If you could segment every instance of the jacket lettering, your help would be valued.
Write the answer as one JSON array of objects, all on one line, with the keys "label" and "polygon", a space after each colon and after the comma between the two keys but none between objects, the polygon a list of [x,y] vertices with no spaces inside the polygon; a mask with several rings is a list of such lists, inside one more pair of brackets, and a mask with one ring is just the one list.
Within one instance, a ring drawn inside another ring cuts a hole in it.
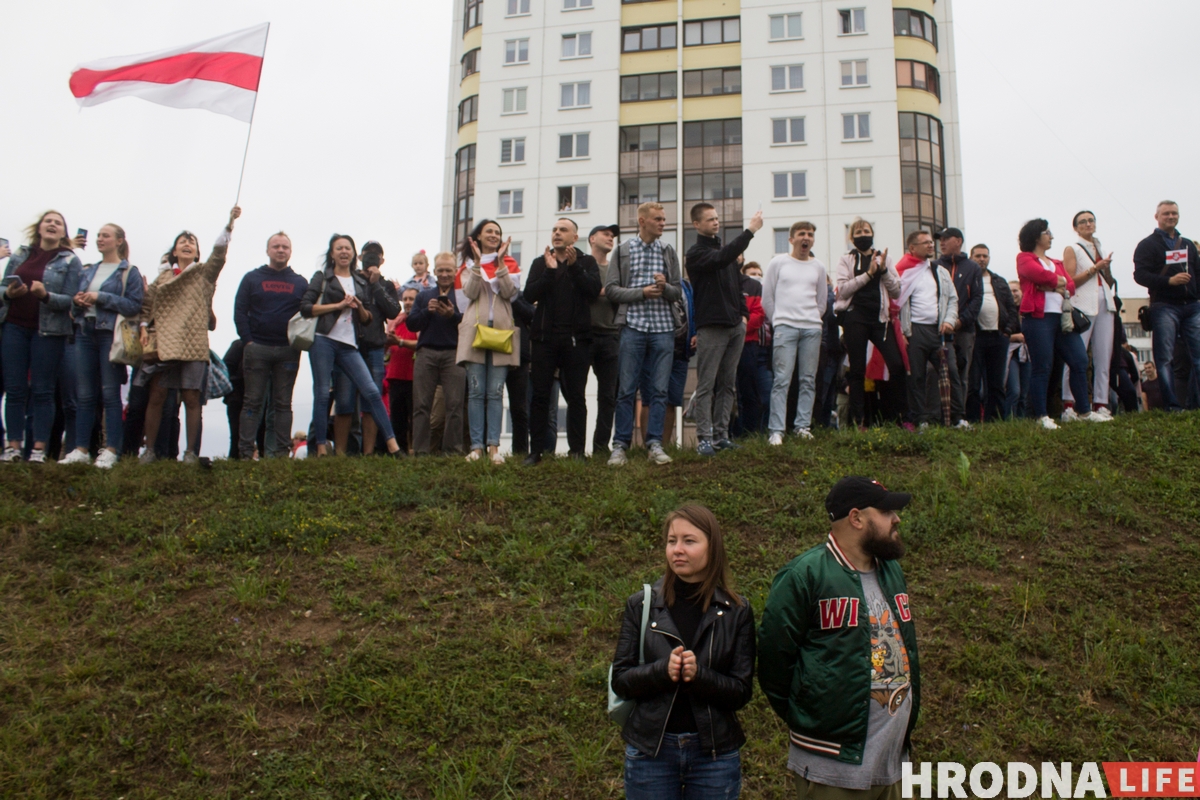
[{"label": "jacket lettering", "polygon": [[846,622],[848,627],[856,627],[858,622],[859,598],[840,597],[836,598],[819,600],[820,618],[820,629],[827,630],[841,628]]},{"label": "jacket lettering", "polygon": [[910,622],[912,618],[911,612],[909,608],[909,596],[905,593],[896,594],[894,598],[900,619],[904,622]]}]

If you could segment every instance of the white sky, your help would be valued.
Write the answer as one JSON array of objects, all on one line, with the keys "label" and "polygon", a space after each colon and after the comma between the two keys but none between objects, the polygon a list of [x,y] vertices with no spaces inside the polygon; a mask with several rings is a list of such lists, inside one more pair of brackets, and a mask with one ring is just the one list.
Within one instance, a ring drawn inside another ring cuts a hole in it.
[{"label": "white sky", "polygon": [[[5,3],[0,52],[0,99],[5,109],[0,237],[21,242],[23,229],[49,206],[63,211],[70,227],[94,231],[110,220],[126,228],[135,262],[153,276],[159,256],[182,228],[196,231],[206,254],[235,198],[246,125],[208,111],[172,109],[129,98],[80,111],[67,88],[69,73],[81,62],[178,46],[267,21],[272,23],[241,201],[243,209],[214,305],[220,321],[210,343],[221,354],[233,338],[232,301],[242,274],[265,262],[265,240],[282,227],[294,240],[293,268],[307,277],[313,272],[332,232],[381,241],[388,252],[384,274],[402,279],[415,249],[438,250],[452,0],[346,0],[338,3],[207,0],[203,3],[120,0],[103,4],[76,0]],[[1125,297],[1145,296],[1131,278],[1133,247],[1152,230],[1154,204],[1168,197],[1181,203],[1181,231],[1191,231],[1189,213],[1200,213],[1195,137],[1200,111],[1191,88],[1200,83],[1200,65],[1185,33],[1200,27],[1200,4],[1190,0],[1004,0],[954,0],[965,198],[966,243],[987,242],[999,273],[1014,276],[1017,230],[1028,217],[1044,216],[1065,246],[1073,213],[1087,207],[1098,215],[1098,237],[1117,253],[1113,268]],[[204,454],[227,453],[228,434],[222,402],[206,406]],[[295,429],[304,429],[311,414],[311,378],[304,358],[294,397]],[[99,258],[91,248],[80,255],[86,263]],[[899,252],[902,243],[879,243]]]}]

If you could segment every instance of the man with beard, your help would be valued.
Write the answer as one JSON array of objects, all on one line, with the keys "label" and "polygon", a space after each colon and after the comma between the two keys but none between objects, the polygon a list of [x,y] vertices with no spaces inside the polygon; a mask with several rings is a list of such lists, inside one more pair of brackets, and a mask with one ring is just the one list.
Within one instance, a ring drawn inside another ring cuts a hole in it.
[{"label": "man with beard", "polygon": [[856,476],[840,480],[825,498],[833,528],[824,542],[794,559],[776,575],[764,610],[759,635],[759,681],[774,710],[787,723],[790,734],[788,769],[796,774],[797,797],[819,800],[898,800],[901,796],[902,761],[907,760],[911,733],[918,718],[920,689],[917,643],[903,572],[897,561],[906,552],[899,535],[899,511],[911,501],[910,494],[890,492],[879,482]]}]

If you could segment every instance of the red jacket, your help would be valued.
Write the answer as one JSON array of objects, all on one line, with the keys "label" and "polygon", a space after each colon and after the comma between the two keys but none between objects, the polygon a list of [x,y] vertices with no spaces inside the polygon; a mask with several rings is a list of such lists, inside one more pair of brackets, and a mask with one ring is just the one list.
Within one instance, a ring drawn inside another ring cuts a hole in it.
[{"label": "red jacket", "polygon": [[770,330],[762,304],[762,292],[761,283],[743,275],[741,279],[741,287],[748,311],[748,320],[744,344],[770,345]]},{"label": "red jacket", "polygon": [[1051,274],[1033,252],[1020,252],[1017,257],[1017,271],[1020,282],[1022,294],[1020,313],[1029,314],[1036,319],[1044,317],[1045,297],[1044,289],[1052,291],[1057,287],[1057,275],[1065,278],[1068,291],[1072,296],[1075,292],[1075,285],[1072,277],[1067,274],[1062,262],[1056,259],[1050,258],[1055,267],[1055,273]]}]

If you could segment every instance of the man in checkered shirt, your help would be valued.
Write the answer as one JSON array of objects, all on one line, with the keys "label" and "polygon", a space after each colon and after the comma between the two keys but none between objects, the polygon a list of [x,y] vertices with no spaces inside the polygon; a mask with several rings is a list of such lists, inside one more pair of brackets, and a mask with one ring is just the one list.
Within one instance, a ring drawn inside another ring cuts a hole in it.
[{"label": "man in checkered shirt", "polygon": [[644,369],[652,376],[652,392],[650,398],[642,397],[651,410],[645,438],[651,462],[668,464],[672,459],[663,451],[662,438],[666,409],[666,396],[674,352],[675,331],[683,320],[678,302],[682,297],[680,264],[674,249],[660,241],[667,217],[661,203],[647,202],[638,207],[638,237],[625,241],[613,252],[607,271],[605,295],[611,302],[619,304],[615,323],[620,330],[618,363],[619,375],[613,451],[608,463],[611,467],[627,464],[626,452],[631,444],[634,418],[634,402]]}]

